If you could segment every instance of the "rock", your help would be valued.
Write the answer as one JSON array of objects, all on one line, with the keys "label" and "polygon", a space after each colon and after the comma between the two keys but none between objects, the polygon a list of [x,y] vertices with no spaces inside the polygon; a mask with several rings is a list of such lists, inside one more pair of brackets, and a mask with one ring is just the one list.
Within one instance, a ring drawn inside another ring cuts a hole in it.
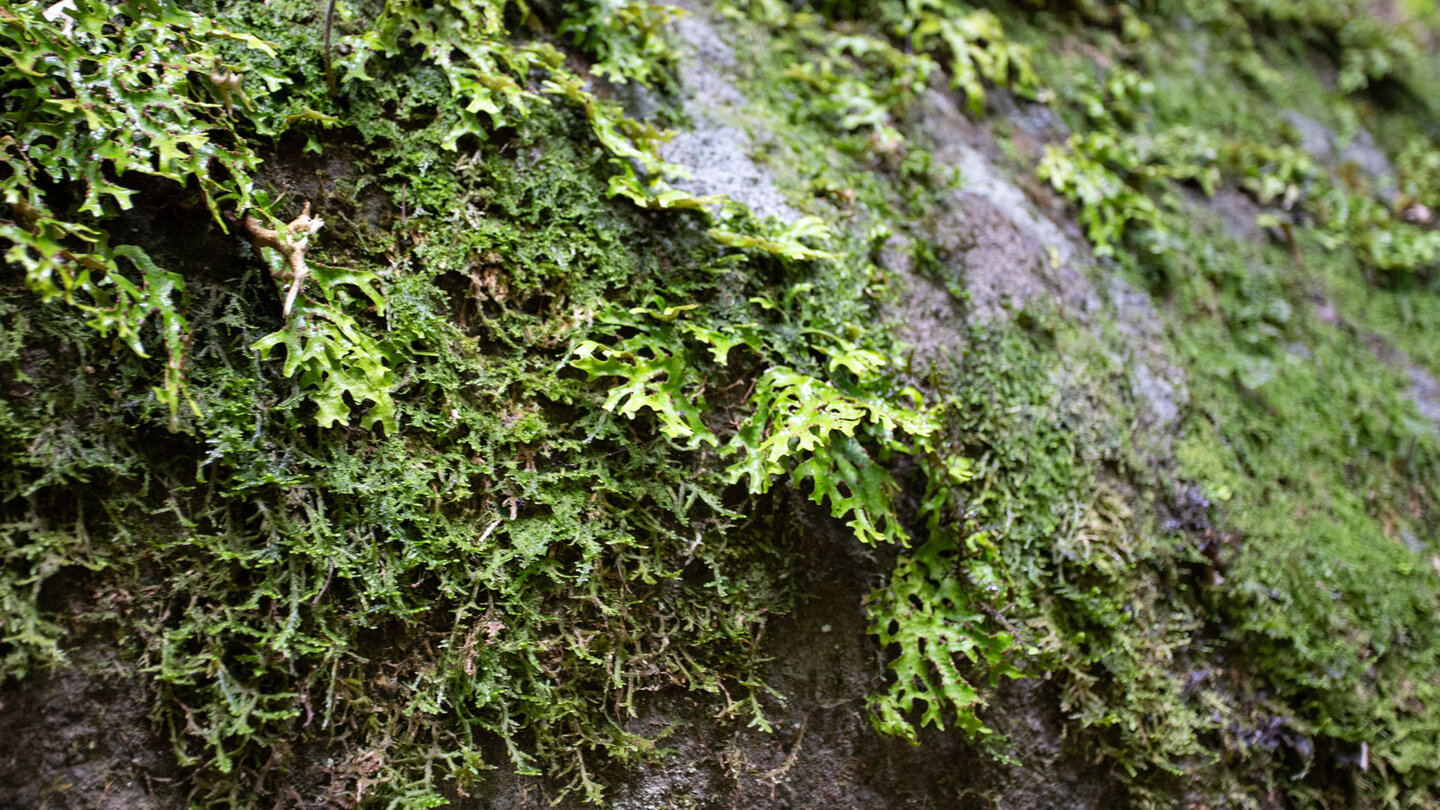
[{"label": "rock", "polygon": [[1310,153],[1319,164],[1333,170],[1348,166],[1353,167],[1370,180],[1380,197],[1387,201],[1396,195],[1395,170],[1388,157],[1376,145],[1372,136],[1362,127],[1358,127],[1354,136],[1342,146],[1338,135],[1323,124],[1291,109],[1282,115],[1299,137],[1301,148]]},{"label": "rock", "polygon": [[800,218],[801,214],[790,206],[776,186],[771,172],[749,157],[754,146],[749,135],[736,125],[744,121],[743,109],[748,102],[729,79],[737,65],[735,54],[718,30],[703,18],[703,12],[693,9],[674,25],[684,52],[680,73],[685,89],[685,108],[694,121],[694,127],[680,133],[662,148],[662,157],[687,168],[693,176],[673,183],[676,187],[701,195],[724,195],[745,204],[760,218],[773,217],[788,224]]},{"label": "rock", "polygon": [[178,769],[168,745],[147,720],[151,699],[138,675],[97,632],[77,638],[66,651],[71,663],[55,670],[32,672],[26,679],[5,685],[0,696],[0,806],[35,810],[166,810],[186,807]]}]

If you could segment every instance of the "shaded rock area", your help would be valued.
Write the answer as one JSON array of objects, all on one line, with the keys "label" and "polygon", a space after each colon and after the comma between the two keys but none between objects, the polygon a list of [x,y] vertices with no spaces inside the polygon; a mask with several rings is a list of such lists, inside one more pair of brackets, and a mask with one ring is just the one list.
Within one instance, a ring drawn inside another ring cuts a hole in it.
[{"label": "shaded rock area", "polygon": [[1378,185],[1381,196],[1387,199],[1395,195],[1394,181],[1395,169],[1368,131],[1360,127],[1347,140],[1323,124],[1295,111],[1287,111],[1283,116],[1297,134],[1301,147],[1324,165],[1333,169],[1352,167]]},{"label": "shaded rock area", "polygon": [[959,170],[959,189],[947,211],[932,226],[937,236],[953,243],[964,256],[957,269],[970,293],[969,308],[980,320],[990,320],[1043,298],[1055,301],[1069,314],[1086,316],[1097,311],[1102,304],[1083,268],[1093,262],[1077,228],[1068,232],[1040,213],[1023,189],[1000,168],[999,151],[989,130],[963,116],[950,92],[931,91],[926,97],[922,124],[933,142],[933,153],[936,163]]},{"label": "shaded rock area", "polygon": [[[621,810],[885,810],[889,808],[1054,808],[1058,810],[1097,810],[1121,801],[1120,783],[1068,748],[1057,695],[1046,680],[1005,681],[993,692],[987,718],[1012,761],[1004,762],[955,733],[924,729],[919,747],[877,735],[866,716],[865,697],[883,688],[887,677],[884,655],[868,633],[863,598],[894,565],[880,552],[857,545],[845,527],[796,496],[791,506],[808,527],[802,558],[804,602],[790,615],[771,620],[760,643],[764,681],[785,699],[766,693],[760,698],[772,732],[750,727],[748,714],[725,712],[742,694],[708,695],[679,688],[637,699],[640,715],[630,730],[658,739],[663,756],[642,765],[592,763],[591,775],[610,787],[603,805]],[[169,810],[186,807],[186,786],[166,744],[147,719],[149,696],[105,639],[97,633],[78,642],[68,653],[77,666],[7,685],[0,694],[0,733],[7,743],[0,757],[0,794],[7,807],[46,809]],[[479,785],[450,795],[459,810],[579,810],[593,806],[554,782],[512,774],[503,765]],[[324,750],[301,757],[315,760],[310,768],[296,771],[279,807],[314,808],[350,805],[309,781],[325,767]],[[487,757],[493,764],[506,762],[498,742]]]},{"label": "shaded rock area", "polygon": [[1405,368],[1411,380],[1411,390],[1418,412],[1425,418],[1440,424],[1440,382],[1425,369],[1410,361]]},{"label": "shaded rock area", "polygon": [[158,810],[185,807],[184,791],[169,745],[147,720],[151,700],[129,662],[123,661],[100,633],[76,641],[69,651],[70,665],[54,671],[32,672],[25,680],[5,685],[0,698],[0,806],[32,810]]},{"label": "shaded rock area", "polygon": [[[926,729],[919,747],[875,734],[865,713],[866,696],[882,688],[887,678],[883,655],[868,632],[861,596],[877,585],[893,563],[856,544],[844,526],[819,514],[797,497],[794,505],[807,524],[805,601],[793,614],[771,621],[761,646],[765,682],[789,699],[762,698],[771,733],[747,726],[748,716],[718,719],[738,692],[709,699],[678,690],[648,700],[631,729],[655,738],[670,752],[660,762],[604,772],[605,781],[614,787],[605,804],[620,810],[695,808],[703,810],[876,810],[884,808],[1047,808],[1081,810],[1104,807],[1120,800],[1119,783],[1066,749],[1057,697],[1044,680],[1002,683],[992,700],[992,727],[1009,742],[1002,748],[1017,760],[1006,764],[955,734]],[[501,775],[455,806],[475,810],[538,810],[556,801],[555,785]],[[586,806],[571,796],[555,806],[577,809]]]}]

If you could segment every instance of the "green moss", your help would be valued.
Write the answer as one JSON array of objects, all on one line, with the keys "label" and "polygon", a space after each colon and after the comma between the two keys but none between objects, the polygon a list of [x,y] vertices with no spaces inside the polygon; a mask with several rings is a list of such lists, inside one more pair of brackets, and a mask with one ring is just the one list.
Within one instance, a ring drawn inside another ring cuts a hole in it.
[{"label": "green moss", "polygon": [[[1417,316],[1387,318],[1403,309],[1424,314],[1429,259],[1404,225],[1389,208],[1365,201],[1376,216],[1355,228],[1325,195],[1367,195],[1366,186],[1330,176],[1298,148],[1270,145],[1294,136],[1272,116],[1268,127],[1259,112],[1278,101],[1275,79],[1304,69],[1290,55],[1244,42],[1228,50],[1199,34],[1208,52],[1206,89],[1188,75],[1159,67],[1176,42],[1109,47],[1140,63],[1156,89],[1128,119],[1117,118],[1102,97],[1087,122],[1131,141],[1134,154],[1093,148],[1094,134],[1070,145],[1080,158],[1104,163],[1118,192],[1080,200],[1120,210],[1139,194],[1149,207],[1137,226],[1102,231],[1102,246],[1123,242],[1130,250],[1116,255],[1166,295],[1170,337],[1187,373],[1191,404],[1176,451],[1179,477],[1196,482],[1218,507],[1218,585],[1183,599],[1199,633],[1176,637],[1202,690],[1171,691],[1165,699],[1201,718],[1197,698],[1213,718],[1195,726],[1204,739],[1234,739],[1211,750],[1264,784],[1272,779],[1299,801],[1321,801],[1339,758],[1385,764],[1356,777],[1366,793],[1422,801],[1435,790],[1435,776],[1416,754],[1433,743],[1435,717],[1415,695],[1435,688],[1433,576],[1436,430],[1417,415],[1406,370],[1380,362],[1390,356],[1315,307],[1316,282],[1343,319],[1360,319],[1388,340],[1429,357]],[[1294,250],[1237,242],[1218,218],[1171,190],[1178,179],[1211,191],[1218,182],[1243,189],[1262,205],[1307,207],[1321,219],[1314,228],[1287,230]],[[1176,131],[1223,145],[1176,174],[1143,150]],[[1355,121],[1357,113],[1341,96],[1314,91],[1285,100],[1318,120]],[[1208,666],[1228,666],[1236,678],[1264,684],[1267,699],[1207,687]],[[1263,746],[1241,732],[1259,713],[1289,730]],[[1261,776],[1287,747],[1302,776]],[[1222,80],[1226,64],[1256,74],[1257,82]],[[1375,290],[1375,271],[1417,273]],[[1194,169],[1209,166],[1220,170],[1208,180]],[[1219,780],[1209,790],[1244,790]],[[1380,233],[1387,253],[1370,244]]]},{"label": "green moss", "polygon": [[1225,612],[1233,641],[1248,653],[1248,665],[1272,684],[1303,731],[1351,747],[1364,743],[1372,760],[1386,763],[1415,797],[1433,789],[1435,776],[1414,754],[1414,745],[1430,746],[1436,720],[1425,704],[1399,697],[1434,688],[1439,639],[1429,632],[1435,611],[1429,537],[1434,537],[1437,430],[1417,418],[1406,371],[1378,361],[1367,342],[1311,313],[1301,270],[1278,249],[1253,257],[1241,273],[1225,269],[1230,254],[1250,255],[1212,232],[1204,236],[1221,250],[1191,252],[1178,304],[1194,318],[1176,332],[1191,361],[1193,413],[1179,457],[1183,472],[1226,500],[1227,527],[1240,543],[1225,584]]}]

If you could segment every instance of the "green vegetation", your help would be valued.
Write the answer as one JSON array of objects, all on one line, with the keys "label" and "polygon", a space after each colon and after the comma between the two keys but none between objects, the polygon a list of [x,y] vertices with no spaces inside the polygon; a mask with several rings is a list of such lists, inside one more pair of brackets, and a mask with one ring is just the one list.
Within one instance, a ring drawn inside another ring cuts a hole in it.
[{"label": "green vegetation", "polygon": [[[427,10],[392,2],[367,30],[351,33],[342,13],[336,97],[329,98],[306,7],[228,5],[211,19],[168,7],[81,5],[73,33],[27,6],[13,10],[6,44],[18,54],[6,86],[36,86],[7,107],[8,200],[19,218],[6,224],[28,290],[7,287],[5,441],[5,654],[9,676],[62,660],[62,627],[43,602],[80,568],[100,572],[85,621],[115,622],[160,693],[156,708],[203,803],[245,804],[283,789],[278,779],[312,741],[333,746],[324,793],[430,806],[497,764],[483,751],[500,739],[513,769],[556,776],[598,801],[593,759],[651,756],[654,743],[625,731],[637,694],[671,684],[741,697],[728,710],[761,723],[750,638],[763,615],[786,608],[784,537],[797,528],[771,519],[764,495],[781,475],[804,484],[866,542],[898,540],[893,480],[871,455],[906,452],[934,428],[922,404],[887,378],[884,335],[855,326],[873,305],[848,293],[869,265],[817,247],[829,235],[815,220],[771,228],[737,205],[688,214],[708,201],[668,188],[655,146],[666,136],[593,95],[552,44],[509,41],[502,8],[463,4]],[[593,49],[610,77],[654,80],[657,17],[638,7]],[[274,221],[295,178],[265,166],[336,150],[365,155],[361,170],[307,190],[305,212],[287,225]],[[159,118],[152,140],[94,162],[68,140],[97,141],[150,115]],[[167,107],[109,92],[111,75],[166,68],[116,85],[165,83]],[[171,348],[165,385],[151,391],[150,345]],[[31,168],[49,149],[71,161],[41,180]],[[424,103],[442,112],[422,120],[399,112]],[[171,183],[128,187],[140,171]],[[153,225],[160,205],[184,227]],[[132,260],[143,276],[135,282],[114,259]],[[116,330],[133,352],[107,350]],[[74,54],[70,63],[47,60],[52,48]]]},{"label": "green vegetation", "polygon": [[[1301,113],[1354,128],[1358,109],[1374,111],[1381,98],[1347,95],[1368,85],[1424,80],[1419,52],[1403,32],[1382,27],[1345,4],[1265,6],[1194,3],[1184,43],[1172,18],[1145,17],[1143,27],[1108,28],[1130,12],[1085,15],[1106,28],[1077,28],[1066,14],[1034,20],[1043,36],[1072,38],[1093,51],[1050,49],[1035,69],[1043,77],[1080,74],[1102,52],[1109,70],[1056,90],[1062,115],[1076,132],[1063,147],[1048,146],[1039,174],[1076,203],[1098,254],[1107,255],[1165,300],[1170,343],[1188,378],[1190,401],[1175,450],[1179,482],[1194,482],[1217,507],[1193,551],[1212,559],[1213,583],[1171,583],[1173,644],[1147,640],[1139,658],[1153,672],[1169,670],[1169,710],[1117,716],[1132,729],[1143,718],[1167,718],[1145,732],[1148,766],[1198,755],[1217,757],[1234,769],[1221,779],[1184,768],[1184,780],[1240,803],[1260,785],[1275,787],[1303,805],[1333,806],[1346,783],[1365,806],[1429,806],[1438,787],[1435,773],[1437,657],[1435,568],[1437,429],[1417,415],[1408,371],[1385,344],[1415,349],[1411,361],[1436,370],[1416,317],[1388,319],[1366,311],[1374,298],[1427,312],[1435,306],[1436,230],[1414,206],[1433,149],[1421,133],[1436,126],[1433,106],[1382,115],[1381,143],[1404,144],[1394,177],[1369,176],[1349,158],[1311,154],[1292,121],[1272,112],[1308,97]],[[1233,188],[1253,200],[1253,218],[1275,238],[1248,241],[1195,197]],[[1321,88],[1305,47],[1316,44],[1336,57],[1336,91]],[[1120,762],[1144,746],[1126,740],[1115,754]],[[1103,649],[1127,648],[1124,639],[1110,639]]]},{"label": "green vegetation", "polygon": [[[892,547],[896,568],[866,604],[893,678],[868,704],[877,730],[917,742],[921,727],[956,728],[1004,758],[986,715],[1001,678],[1054,681],[1076,750],[1123,781],[1136,805],[1171,805],[1183,794],[1209,806],[1428,807],[1440,797],[1439,428],[1416,411],[1411,372],[1440,375],[1440,155],[1432,3],[1418,1],[1387,23],[1360,2],[957,2],[946,0],[727,4],[719,11],[756,55],[737,78],[773,141],[772,167],[800,218],[763,221],[739,202],[689,193],[660,149],[679,120],[672,9],[643,3],[339,2],[327,55],[313,2],[81,0],[58,17],[35,1],[0,9],[0,234],[7,248],[0,318],[0,679],[65,665],[67,635],[79,627],[110,627],[155,693],[154,710],[201,805],[250,807],[292,801],[289,771],[312,772],[312,802],[437,807],[496,767],[549,777],[593,803],[605,800],[598,767],[663,756],[662,743],[632,730],[647,693],[672,687],[711,695],[718,719],[767,729],[758,632],[796,602],[794,539],[804,528],[783,492],[810,498],[863,543]],[[932,227],[955,185],[928,152],[922,100],[948,90],[977,119],[997,97],[1049,110],[1049,143],[993,120],[1026,186],[1070,202],[1104,274],[1124,276],[1157,301],[1156,348],[1186,377],[1174,422],[1156,425],[1134,383],[1135,343],[1117,328],[1030,301],[1003,323],[956,325],[957,343],[934,367],[913,367],[881,313],[905,292],[883,248],[903,244],[921,274],[966,298]],[[1364,120],[1395,171],[1376,175],[1344,149]],[[622,84],[641,86],[660,112],[640,122],[613,100]],[[1210,201],[1223,192],[1241,201],[1240,226]]]}]

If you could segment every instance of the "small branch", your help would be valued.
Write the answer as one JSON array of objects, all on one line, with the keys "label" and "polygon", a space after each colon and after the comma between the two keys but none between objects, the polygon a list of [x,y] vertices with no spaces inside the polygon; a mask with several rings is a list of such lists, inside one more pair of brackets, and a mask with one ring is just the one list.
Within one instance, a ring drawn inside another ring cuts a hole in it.
[{"label": "small branch", "polygon": [[288,317],[309,270],[304,257],[308,250],[310,237],[323,227],[323,220],[310,216],[310,204],[307,200],[303,207],[302,213],[280,231],[264,228],[258,220],[248,214],[244,218],[244,226],[250,235],[252,245],[258,253],[263,247],[273,249],[284,258],[289,272],[272,272],[273,279],[282,284],[289,282],[290,286],[282,310],[284,316]]},{"label": "small branch", "polygon": [[240,77],[237,73],[225,69],[217,63],[215,68],[208,77],[225,106],[227,117],[233,117],[233,98],[238,95],[244,100]]},{"label": "small branch", "polygon": [[336,4],[336,0],[328,0],[327,8],[324,20],[323,39],[323,59],[329,97],[333,98],[336,94],[336,84],[332,68],[331,57],[331,38],[333,21]]}]

